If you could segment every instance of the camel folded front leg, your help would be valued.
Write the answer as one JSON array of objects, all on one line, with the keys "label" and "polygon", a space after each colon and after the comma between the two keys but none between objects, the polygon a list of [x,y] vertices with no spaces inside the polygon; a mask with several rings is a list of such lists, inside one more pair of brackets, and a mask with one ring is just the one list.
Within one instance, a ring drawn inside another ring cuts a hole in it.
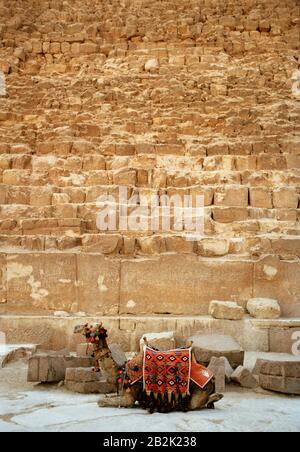
[{"label": "camel folded front leg", "polygon": [[111,395],[107,395],[99,400],[98,402],[98,406],[101,407],[105,407],[126,408],[133,408],[135,405],[136,400],[135,399],[132,393],[125,393],[121,396],[116,394]]},{"label": "camel folded front leg", "polygon": [[224,398],[224,395],[216,393],[215,393],[211,395],[210,396],[206,406],[209,409],[213,409],[216,407],[213,405]]}]

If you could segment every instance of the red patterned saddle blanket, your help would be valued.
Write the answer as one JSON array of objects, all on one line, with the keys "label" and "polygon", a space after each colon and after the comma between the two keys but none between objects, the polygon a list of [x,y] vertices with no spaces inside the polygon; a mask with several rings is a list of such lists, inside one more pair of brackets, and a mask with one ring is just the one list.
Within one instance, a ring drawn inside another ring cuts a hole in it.
[{"label": "red patterned saddle blanket", "polygon": [[192,381],[202,389],[204,389],[214,375],[212,371],[197,363],[195,357],[193,356],[191,348],[183,349],[179,349],[163,352],[147,346],[144,349],[144,353],[131,360],[127,364],[127,373],[132,385],[141,380],[143,381],[144,389],[148,394],[152,393],[157,394],[178,394],[185,395],[189,394],[190,381]]},{"label": "red patterned saddle blanket", "polygon": [[185,349],[180,349],[164,352],[158,351],[146,346],[144,352],[143,379],[144,385],[144,389],[148,395],[152,394],[175,394],[188,395],[189,393],[192,358],[191,360],[191,348]]}]

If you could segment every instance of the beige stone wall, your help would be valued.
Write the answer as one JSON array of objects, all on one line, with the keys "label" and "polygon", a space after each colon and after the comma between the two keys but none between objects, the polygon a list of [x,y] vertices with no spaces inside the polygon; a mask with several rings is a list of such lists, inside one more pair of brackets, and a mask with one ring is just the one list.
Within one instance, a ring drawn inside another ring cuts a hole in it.
[{"label": "beige stone wall", "polygon": [[[284,316],[300,317],[300,242],[299,238],[300,150],[300,117],[298,87],[300,29],[299,25],[300,9],[298,0],[80,0],[9,0],[0,2],[0,69],[6,76],[6,96],[0,96],[0,309],[2,313],[45,313],[60,310],[106,315],[130,314],[134,315],[169,314],[205,315],[211,299],[234,300],[244,305],[250,297],[271,297],[279,300]],[[96,225],[97,199],[102,194],[116,194],[118,185],[127,185],[130,193],[142,198],[151,194],[203,194],[205,201],[205,238],[196,242],[187,242],[181,234],[175,232],[172,220],[170,230],[144,233],[99,232]]]},{"label": "beige stone wall", "polygon": [[63,253],[59,254],[38,254],[25,253],[2,255],[2,300],[7,302],[0,304],[1,312],[18,313],[45,314],[56,311],[64,311],[72,313],[83,312],[92,315],[150,315],[154,314],[195,315],[207,315],[210,301],[216,299],[227,299],[237,301],[245,307],[247,302],[251,297],[268,296],[277,297],[281,305],[283,316],[297,317],[299,313],[299,266],[297,262],[281,261],[277,258],[263,258],[254,263],[250,260],[205,259],[190,255],[170,255],[139,259],[108,259],[101,255]]},{"label": "beige stone wall", "polygon": [[[246,351],[256,351],[284,353],[290,353],[293,343],[293,333],[299,331],[300,323],[299,319],[261,320],[246,318],[240,321],[220,320],[207,317],[175,316],[106,316],[104,320],[105,326],[109,331],[109,343],[120,343],[124,351],[140,351],[140,339],[145,333],[166,331],[173,332],[177,346],[185,346],[187,338],[199,333],[208,335],[212,333],[232,336],[242,347]],[[0,316],[0,330],[5,332],[8,343],[29,343],[40,344],[42,349],[60,350],[66,347],[75,352],[77,344],[82,343],[82,336],[73,334],[74,327],[84,321],[93,324],[99,321],[98,315],[84,318],[73,316],[67,317],[39,316],[21,315]]]}]

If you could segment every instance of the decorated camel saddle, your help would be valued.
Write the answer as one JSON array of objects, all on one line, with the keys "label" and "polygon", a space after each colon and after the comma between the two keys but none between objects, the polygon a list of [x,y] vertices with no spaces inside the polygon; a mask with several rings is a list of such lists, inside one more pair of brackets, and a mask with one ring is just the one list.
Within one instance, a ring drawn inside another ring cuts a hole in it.
[{"label": "decorated camel saddle", "polygon": [[166,351],[161,351],[153,347],[144,339],[145,343],[143,352],[130,360],[120,369],[115,363],[107,343],[107,331],[102,324],[94,326],[84,325],[75,328],[75,332],[81,332],[86,338],[87,342],[92,343],[94,347],[94,355],[96,363],[94,370],[101,371],[108,381],[115,382],[117,395],[110,395],[99,401],[99,406],[133,407],[137,404],[142,408],[147,409],[152,413],[156,411],[162,412],[195,410],[207,407],[212,409],[217,401],[221,400],[224,396],[215,392],[215,382],[213,372],[197,362],[193,353],[192,346]]}]

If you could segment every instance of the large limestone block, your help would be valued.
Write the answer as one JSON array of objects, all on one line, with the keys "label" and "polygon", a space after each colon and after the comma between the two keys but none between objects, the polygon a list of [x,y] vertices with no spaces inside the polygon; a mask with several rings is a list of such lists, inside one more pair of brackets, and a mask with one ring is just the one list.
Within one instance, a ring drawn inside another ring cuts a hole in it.
[{"label": "large limestone block", "polygon": [[271,209],[273,205],[272,202],[272,194],[270,189],[262,187],[252,187],[254,188],[250,188],[250,204],[252,207],[261,208]]},{"label": "large limestone block", "polygon": [[281,188],[274,191],[273,196],[274,207],[277,208],[292,208],[296,209],[298,206],[299,198],[298,200],[298,195],[295,189],[286,187],[287,188]]},{"label": "large limestone block", "polygon": [[261,374],[259,378],[260,386],[264,389],[272,391],[281,393],[288,394],[300,395],[300,378],[287,378],[275,376],[265,375]]},{"label": "large limestone block", "polygon": [[111,315],[118,314],[119,306],[119,296],[120,274],[119,276],[120,265],[119,261],[111,260],[99,255],[80,254],[77,259],[78,291],[78,311],[81,310],[96,313],[100,315]]},{"label": "large limestone block", "polygon": [[244,261],[203,259],[197,256],[183,255],[179,259],[176,255],[121,261],[121,272],[120,314],[164,314],[171,313],[175,315],[185,314],[202,315],[207,315],[210,301],[219,299],[238,300],[243,306],[252,295],[253,263],[248,261]]},{"label": "large limestone block", "polygon": [[227,186],[220,188],[216,189],[215,193],[214,204],[217,206],[240,207],[248,207],[248,188],[241,186]]},{"label": "large limestone block", "polygon": [[140,350],[142,351],[145,345],[144,338],[146,338],[148,342],[148,344],[162,351],[165,351],[175,349],[176,345],[175,340],[174,333],[172,330],[172,332],[150,333],[145,333],[143,336],[140,341]]},{"label": "large limestone block", "polygon": [[280,238],[272,239],[271,244],[272,242],[272,249],[274,253],[279,255],[282,257],[286,258],[297,259],[300,255],[300,241],[299,237],[284,237]]},{"label": "large limestone block", "polygon": [[117,235],[111,235],[101,234],[93,235],[89,234],[84,236],[82,240],[83,250],[86,252],[96,253],[103,254],[111,254],[119,251],[122,246],[121,236],[116,234]]},{"label": "large limestone block", "polygon": [[74,368],[67,368],[65,374],[65,379],[66,381],[87,382],[92,382],[99,381],[101,378],[101,373],[99,372],[94,372],[92,367],[76,367]]},{"label": "large limestone block", "polygon": [[[296,324],[293,328],[291,324],[287,329],[284,325],[280,327],[280,325],[270,327],[269,334],[269,345],[270,351],[278,353],[286,353],[290,354],[293,347],[295,343],[296,339],[299,336],[300,324],[297,328]],[[297,351],[300,351],[300,345],[299,343]]]},{"label": "large limestone block", "polygon": [[227,336],[216,334],[212,335],[201,335],[193,336],[189,338],[193,343],[193,350],[195,354],[197,361],[202,362],[208,364],[213,357],[226,357],[231,365],[231,366],[235,368],[238,366],[243,364],[244,360],[244,352],[241,347],[231,336]]},{"label": "large limestone block", "polygon": [[230,243],[228,240],[224,239],[202,239],[202,240],[198,242],[198,254],[205,257],[224,256],[228,254],[229,252],[229,247]]},{"label": "large limestone block", "polygon": [[247,208],[233,207],[228,208],[226,207],[215,207],[213,210],[213,217],[216,222],[226,224],[234,222],[240,222],[247,221],[249,217],[249,212]]},{"label": "large limestone block", "polygon": [[76,259],[74,255],[70,254],[19,254],[10,255],[7,259],[7,307],[9,311],[16,311],[20,313],[24,312],[29,313],[53,310],[70,311],[73,304],[77,297],[74,283],[76,280]]},{"label": "large limestone block", "polygon": [[225,360],[227,359],[223,357],[219,358],[213,357],[210,362],[208,368],[214,373],[215,381],[215,391],[218,393],[224,393],[225,391],[226,376],[225,373]]},{"label": "large limestone block", "polygon": [[300,378],[300,361],[280,361],[264,360],[259,360],[259,374],[262,374],[275,376],[295,378]]},{"label": "large limestone block", "polygon": [[80,382],[68,380],[65,381],[65,388],[70,391],[82,394],[107,394],[116,392],[116,385],[109,383],[104,377],[100,377],[102,378],[98,381]]},{"label": "large limestone block", "polygon": [[247,309],[251,316],[255,318],[262,319],[276,319],[280,317],[281,313],[281,309],[279,304],[277,300],[272,299],[260,298],[253,298],[248,301],[247,305]]},{"label": "large limestone block", "polygon": [[93,365],[93,359],[89,357],[76,357],[70,356],[48,355],[34,355],[29,359],[28,368],[28,376],[27,378],[29,382],[59,382],[65,379],[66,368],[77,367],[89,367]]},{"label": "large limestone block", "polygon": [[255,263],[254,268],[254,277],[253,296],[254,298],[259,297],[276,299],[280,300],[280,303],[283,317],[300,317],[300,311],[299,287],[300,275],[300,262],[298,261],[281,260],[275,256],[268,256]]},{"label": "large limestone block", "polygon": [[239,306],[236,302],[220,301],[212,301],[210,304],[209,310],[209,314],[213,317],[217,319],[240,320],[243,318],[245,312],[243,307]]},{"label": "large limestone block", "polygon": [[210,361],[208,368],[212,370],[215,374],[217,370],[221,368],[221,373],[223,376],[223,371],[226,383],[230,383],[231,379],[231,375],[232,375],[234,371],[230,364],[230,363],[227,358],[224,357],[226,356],[221,356],[221,358],[216,358],[214,355]]}]

